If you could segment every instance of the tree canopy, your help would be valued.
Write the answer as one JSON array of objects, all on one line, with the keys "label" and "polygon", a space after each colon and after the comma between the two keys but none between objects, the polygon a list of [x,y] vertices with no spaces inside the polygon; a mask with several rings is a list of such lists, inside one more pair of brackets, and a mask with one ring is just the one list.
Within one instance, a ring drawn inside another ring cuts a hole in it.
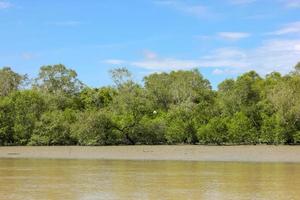
[{"label": "tree canopy", "polygon": [[75,71],[61,64],[42,66],[37,77],[25,87],[22,87],[27,79],[27,75],[20,75],[8,67],[0,68],[0,145],[114,145],[125,144],[129,145],[138,144],[214,144],[218,145],[235,144],[300,144],[300,64],[298,63],[293,71],[285,75],[275,72],[261,76],[254,71],[250,71],[240,75],[235,79],[227,79],[220,83],[217,90],[213,90],[209,82],[197,69],[173,71],[166,73],[154,73],[144,77],[143,83],[135,82],[131,73],[125,67],[114,69],[110,71],[114,85],[95,88],[88,87],[79,80]]}]

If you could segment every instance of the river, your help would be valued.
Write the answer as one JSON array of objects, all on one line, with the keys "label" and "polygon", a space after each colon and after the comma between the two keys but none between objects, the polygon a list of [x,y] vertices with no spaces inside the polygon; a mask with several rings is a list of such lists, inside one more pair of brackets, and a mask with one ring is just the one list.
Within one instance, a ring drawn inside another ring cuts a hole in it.
[{"label": "river", "polygon": [[166,200],[187,199],[193,199],[197,200],[206,199],[228,199],[232,200],[253,199],[270,199],[274,200],[281,199],[300,199],[300,164],[292,163],[250,163],[228,162],[203,162],[181,161],[132,161],[92,160],[37,159],[0,159],[0,200],[92,200],[96,199],[111,200],[109,199],[118,200],[138,199],[153,200],[162,199]]}]

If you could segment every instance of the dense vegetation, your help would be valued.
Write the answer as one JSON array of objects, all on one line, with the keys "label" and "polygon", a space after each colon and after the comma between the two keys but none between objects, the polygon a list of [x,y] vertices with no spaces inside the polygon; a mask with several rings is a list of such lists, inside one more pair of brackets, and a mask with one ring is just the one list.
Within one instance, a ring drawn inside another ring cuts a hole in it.
[{"label": "dense vegetation", "polygon": [[155,73],[145,77],[143,85],[134,82],[129,71],[124,68],[113,69],[110,73],[115,84],[111,87],[91,88],[86,86],[78,80],[76,72],[61,65],[45,66],[41,67],[37,78],[31,80],[26,76],[18,74],[7,67],[0,69],[0,145],[107,145],[130,144],[232,144],[300,144],[300,63],[291,74],[284,75],[274,72],[263,77],[252,71],[240,75],[236,80],[228,79],[219,84],[217,91],[212,90],[210,83],[197,70],[183,71],[173,71],[169,73]]}]

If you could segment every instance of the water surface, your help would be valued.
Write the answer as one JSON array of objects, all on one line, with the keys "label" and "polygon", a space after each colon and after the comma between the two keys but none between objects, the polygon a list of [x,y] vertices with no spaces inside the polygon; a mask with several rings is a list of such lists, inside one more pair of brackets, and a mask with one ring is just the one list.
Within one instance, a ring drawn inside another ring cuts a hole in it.
[{"label": "water surface", "polygon": [[141,199],[150,200],[164,199],[168,200],[185,199],[229,199],[233,200],[252,199],[270,199],[274,200],[281,199],[300,199],[300,164],[278,163],[247,163],[213,162],[153,161],[119,161],[97,160],[66,160],[0,159],[0,199],[7,200],[86,200],[102,199],[104,200],[117,199]]}]

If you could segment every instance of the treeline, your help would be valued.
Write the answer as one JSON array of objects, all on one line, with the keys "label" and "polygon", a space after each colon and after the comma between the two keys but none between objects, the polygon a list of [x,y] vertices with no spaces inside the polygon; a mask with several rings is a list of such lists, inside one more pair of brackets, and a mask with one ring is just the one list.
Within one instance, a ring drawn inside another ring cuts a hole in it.
[{"label": "treeline", "polygon": [[300,64],[298,64],[293,72],[285,75],[275,72],[262,77],[253,71],[245,73],[235,79],[228,79],[219,84],[217,91],[212,90],[210,83],[197,70],[183,71],[173,71],[169,73],[155,73],[145,77],[143,85],[134,82],[129,71],[125,68],[120,68],[110,71],[114,84],[113,86],[94,88],[88,87],[78,80],[76,72],[61,65],[45,66],[41,67],[37,78],[31,80],[26,76],[18,74],[7,67],[0,69],[0,145],[108,145],[131,144],[260,144],[300,144]]}]

